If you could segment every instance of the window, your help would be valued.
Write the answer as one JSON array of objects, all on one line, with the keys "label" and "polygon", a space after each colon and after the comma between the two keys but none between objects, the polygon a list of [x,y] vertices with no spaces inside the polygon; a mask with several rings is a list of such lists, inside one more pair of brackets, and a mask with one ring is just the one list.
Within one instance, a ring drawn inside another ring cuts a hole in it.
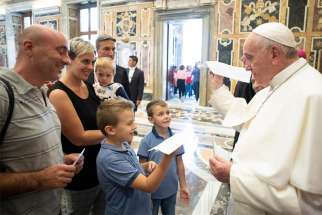
[{"label": "window", "polygon": [[24,12],[26,13],[22,13],[23,23],[23,29],[24,29],[32,25],[32,13],[30,12]]},{"label": "window", "polygon": [[97,9],[96,5],[85,5],[87,6],[82,6],[80,10],[80,37],[84,39],[90,41],[95,47],[95,42],[97,37],[98,23],[98,18]]}]

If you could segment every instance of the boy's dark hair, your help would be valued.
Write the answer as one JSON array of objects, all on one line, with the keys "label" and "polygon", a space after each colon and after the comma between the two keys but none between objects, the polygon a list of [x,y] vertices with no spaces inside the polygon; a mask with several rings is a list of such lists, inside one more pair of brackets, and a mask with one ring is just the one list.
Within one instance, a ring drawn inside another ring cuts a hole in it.
[{"label": "boy's dark hair", "polygon": [[134,106],[132,102],[123,98],[113,98],[115,99],[104,100],[99,106],[96,113],[96,119],[98,128],[101,130],[104,135],[107,135],[104,129],[108,125],[112,126],[116,126],[119,122],[118,113],[122,112],[126,110],[133,110]]},{"label": "boy's dark hair", "polygon": [[138,61],[138,60],[137,56],[132,55],[128,57],[130,58],[137,63]]},{"label": "boy's dark hair", "polygon": [[148,117],[152,117],[153,115],[153,107],[158,105],[159,106],[163,107],[167,107],[167,103],[165,101],[158,99],[154,100],[153,100],[147,104],[146,109],[146,110]]}]

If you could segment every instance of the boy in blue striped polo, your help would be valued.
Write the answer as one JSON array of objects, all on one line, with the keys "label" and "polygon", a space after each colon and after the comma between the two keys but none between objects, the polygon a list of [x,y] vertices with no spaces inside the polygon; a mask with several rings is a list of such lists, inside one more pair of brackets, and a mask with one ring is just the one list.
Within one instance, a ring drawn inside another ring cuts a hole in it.
[{"label": "boy in blue striped polo", "polygon": [[[107,100],[102,102],[97,111],[97,125],[107,138],[102,141],[100,151],[97,157],[97,172],[100,185],[105,195],[106,208],[105,209],[105,215],[151,215],[151,199],[149,193],[158,188],[168,169],[176,151],[169,155],[165,155],[159,165],[153,162],[147,162],[141,165],[138,160],[135,153],[129,144],[132,140],[136,126],[134,123],[134,114],[133,110],[134,106],[132,102],[121,98]],[[146,177],[143,168],[150,174]]]},{"label": "boy in blue striped polo", "polygon": [[[184,153],[184,149],[182,145],[177,151],[176,156],[172,160],[169,168],[164,179],[157,190],[153,193],[151,195],[153,205],[152,214],[157,215],[160,207],[163,215],[175,215],[176,196],[178,188],[178,179],[180,186],[180,197],[184,200],[189,200],[189,194],[186,183],[185,174],[185,170],[182,158],[182,154]],[[154,100],[147,104],[146,108],[149,121],[153,124],[152,131],[143,138],[139,147],[138,154],[140,162],[145,163],[149,161],[153,161],[159,164],[163,157],[164,157],[162,153],[158,151],[150,151],[148,150],[158,145],[173,134],[173,133],[169,126],[171,119],[167,103],[161,100]]]}]

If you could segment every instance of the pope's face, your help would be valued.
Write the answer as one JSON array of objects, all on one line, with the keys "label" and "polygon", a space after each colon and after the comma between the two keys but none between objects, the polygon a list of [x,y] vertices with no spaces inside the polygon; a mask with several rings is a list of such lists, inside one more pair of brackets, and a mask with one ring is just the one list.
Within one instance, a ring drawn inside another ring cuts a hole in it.
[{"label": "pope's face", "polygon": [[244,67],[251,72],[254,80],[253,80],[256,85],[257,86],[261,86],[261,88],[265,87],[268,85],[272,78],[272,64],[270,56],[269,49],[266,47],[262,45],[264,44],[260,41],[260,37],[255,35],[252,32],[246,40],[243,49],[243,53],[242,60],[244,64]]}]

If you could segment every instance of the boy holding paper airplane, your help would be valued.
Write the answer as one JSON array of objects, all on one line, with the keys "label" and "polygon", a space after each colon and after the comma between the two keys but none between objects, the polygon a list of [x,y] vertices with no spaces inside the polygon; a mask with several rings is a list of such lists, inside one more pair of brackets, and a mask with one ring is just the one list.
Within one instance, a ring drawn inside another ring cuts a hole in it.
[{"label": "boy holding paper airplane", "polygon": [[[178,180],[179,178],[180,190],[180,198],[184,200],[189,200],[189,194],[186,183],[185,174],[185,170],[182,158],[184,151],[183,145],[176,151],[176,156],[172,160],[165,177],[157,191],[151,194],[153,207],[152,212],[153,215],[157,215],[160,207],[163,215],[175,215],[176,196],[178,188]],[[153,150],[149,150],[158,145],[173,134],[172,130],[169,127],[171,120],[170,112],[168,108],[167,103],[161,100],[154,100],[147,104],[146,108],[149,121],[153,124],[152,131],[143,138],[139,147],[138,154],[140,162],[144,163],[148,161],[160,162],[164,156],[160,151]]]},{"label": "boy holding paper airplane", "polygon": [[[97,157],[97,171],[98,177],[101,187],[105,194],[105,215],[125,215],[129,214],[134,215],[152,215],[150,193],[157,189],[167,172],[167,170],[176,152],[175,151],[169,155],[165,155],[159,165],[152,161],[140,165],[135,153],[129,144],[132,140],[136,126],[134,123],[133,103],[122,98],[117,98],[102,102],[97,111],[97,123],[99,128],[106,137],[102,142],[100,151]],[[146,177],[143,168],[150,174]]]}]

